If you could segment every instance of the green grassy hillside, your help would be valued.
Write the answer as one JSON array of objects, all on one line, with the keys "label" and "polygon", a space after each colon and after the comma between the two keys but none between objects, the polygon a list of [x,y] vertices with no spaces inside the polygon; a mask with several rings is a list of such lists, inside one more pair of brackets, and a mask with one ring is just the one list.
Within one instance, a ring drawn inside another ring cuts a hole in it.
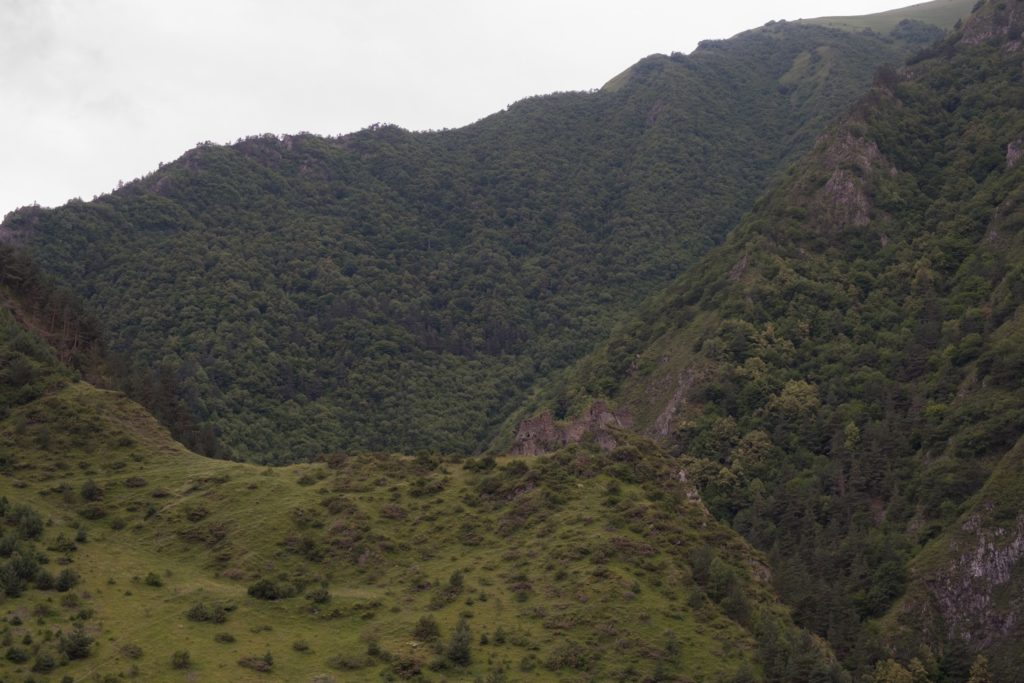
[{"label": "green grassy hillside", "polygon": [[764,559],[734,533],[712,519],[676,463],[648,441],[623,434],[615,452],[581,444],[539,459],[443,459],[394,455],[337,456],[315,464],[270,468],[210,459],[189,452],[137,404],[118,392],[98,390],[60,365],[55,354],[9,312],[28,309],[10,290],[0,290],[0,355],[5,361],[0,390],[0,680],[293,681],[419,680],[423,681],[756,680],[766,671],[788,676],[830,676],[836,668],[826,647],[795,628],[769,586]]},{"label": "green grassy hillside", "polygon": [[124,385],[193,449],[208,454],[281,464],[340,450],[388,450],[472,453],[482,450],[532,386],[592,349],[615,320],[685,269],[731,228],[772,176],[812,141],[828,121],[864,91],[880,63],[898,63],[932,34],[896,38],[781,23],[704,45],[692,55],[653,56],[638,63],[615,90],[531,98],[463,129],[418,134],[383,125],[333,140],[309,135],[251,138],[229,146],[202,145],[147,177],[92,202],[75,201],[55,210],[23,209],[7,219],[4,232],[28,245],[44,268],[80,294],[105,325]]},{"label": "green grassy hillside", "polygon": [[[537,460],[470,460],[462,465],[394,456],[361,456],[277,469],[205,459],[178,446],[142,409],[121,395],[74,382],[12,412],[0,425],[6,536],[14,533],[12,510],[27,505],[46,522],[33,547],[48,558],[18,597],[8,594],[0,605],[5,660],[0,665],[4,680],[20,679],[49,655],[60,665],[63,639],[79,623],[91,642],[86,656],[55,668],[82,681],[120,673],[146,680],[184,680],[193,671],[202,680],[369,680],[384,676],[422,680],[662,680],[669,675],[687,680],[722,680],[761,669],[757,638],[773,619],[786,623],[763,579],[763,561],[730,531],[712,521],[687,486],[679,483],[675,463],[642,443],[609,454],[578,447]],[[66,590],[34,588],[42,573],[56,575],[68,568],[81,579]],[[469,624],[468,665],[451,653],[451,639],[461,618]],[[238,662],[271,653],[270,674],[256,674]],[[185,672],[172,668],[172,656],[186,650],[192,663]],[[258,599],[247,592],[261,581],[275,600]],[[439,638],[416,631],[424,618],[437,624]],[[11,661],[13,649],[25,653],[26,662]],[[24,539],[12,555],[26,554]]]},{"label": "green grassy hillside", "polygon": [[868,29],[884,34],[894,30],[903,20],[917,21],[936,26],[944,30],[950,30],[961,20],[966,18],[977,3],[977,0],[936,0],[876,14],[861,16],[827,17],[801,20],[802,23],[826,26],[847,30],[858,31]]}]

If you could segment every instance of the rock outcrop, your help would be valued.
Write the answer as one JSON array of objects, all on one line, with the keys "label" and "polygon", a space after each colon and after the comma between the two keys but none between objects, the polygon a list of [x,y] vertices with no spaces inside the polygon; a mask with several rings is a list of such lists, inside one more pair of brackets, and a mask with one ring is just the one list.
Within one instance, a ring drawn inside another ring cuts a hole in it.
[{"label": "rock outcrop", "polygon": [[1014,168],[1024,156],[1024,139],[1018,139],[1009,143],[1007,147],[1006,162],[1008,170]]},{"label": "rock outcrop", "polygon": [[958,556],[947,568],[927,583],[946,627],[948,637],[966,642],[977,649],[983,649],[994,641],[1011,633],[1020,619],[1019,610],[1010,605],[996,605],[996,592],[1011,581],[1013,574],[1024,555],[1024,513],[1019,514],[1015,525],[991,527],[985,524],[981,514],[970,515],[962,525],[967,541],[959,543],[956,549]]},{"label": "rock outcrop", "polygon": [[510,453],[516,455],[540,455],[577,442],[591,436],[603,450],[613,450],[619,443],[612,431],[616,429],[629,429],[632,425],[632,417],[624,411],[614,411],[602,402],[595,402],[580,416],[564,422],[556,422],[550,412],[546,411],[521,422],[517,429]]}]

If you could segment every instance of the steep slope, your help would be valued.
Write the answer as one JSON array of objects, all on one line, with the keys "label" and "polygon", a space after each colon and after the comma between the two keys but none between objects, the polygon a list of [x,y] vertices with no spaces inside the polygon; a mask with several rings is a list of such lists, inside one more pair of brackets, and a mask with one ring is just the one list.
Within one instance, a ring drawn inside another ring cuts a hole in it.
[{"label": "steep slope", "polygon": [[[1024,409],[1024,277],[1024,187],[1021,164],[1024,130],[1021,35],[1024,4],[983,3],[963,28],[900,72],[882,71],[873,90],[754,209],[730,238],[616,332],[610,342],[575,368],[558,393],[545,399],[551,411],[585,415],[597,398],[605,411],[679,454],[712,511],[770,554],[777,586],[803,625],[828,638],[849,667],[864,673],[893,646],[904,663],[917,656],[942,680],[964,680],[974,654],[984,652],[1003,681],[1019,670],[1022,482],[1019,465]],[[516,451],[544,451],[536,433],[519,429]],[[871,622],[893,609],[879,639]],[[599,437],[606,426],[574,432],[584,438]]]},{"label": "steep slope", "polygon": [[0,289],[0,357],[32,356],[32,377],[23,382],[5,372],[0,385],[0,679],[196,681],[361,681],[382,679],[523,681],[588,680],[755,680],[760,670],[777,670],[789,680],[842,680],[824,644],[795,628],[770,589],[762,557],[734,533],[711,518],[674,460],[635,437],[612,453],[576,446],[544,458],[448,461],[428,457],[338,456],[321,463],[273,469],[204,458],[182,448],[145,410],[124,396],[75,380],[37,336],[14,321],[8,310],[28,308],[20,296]]},{"label": "steep slope", "polygon": [[83,295],[103,322],[137,395],[188,444],[206,453],[270,462],[292,461],[339,449],[480,451],[532,384],[589,351],[615,319],[679,273],[726,233],[772,176],[865,88],[879,63],[900,63],[909,49],[935,33],[912,32],[899,38],[783,23],[702,45],[692,56],[648,57],[601,91],[532,98],[461,130],[414,134],[386,125],[332,140],[308,135],[251,138],[230,146],[202,145],[151,175],[90,203],[76,201],[53,211],[26,208],[7,217],[0,234],[26,244],[48,271]]}]

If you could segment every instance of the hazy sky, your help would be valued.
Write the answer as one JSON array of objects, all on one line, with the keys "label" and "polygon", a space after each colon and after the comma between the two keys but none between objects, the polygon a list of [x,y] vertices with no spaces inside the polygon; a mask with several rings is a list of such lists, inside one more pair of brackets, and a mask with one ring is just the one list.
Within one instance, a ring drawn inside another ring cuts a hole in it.
[{"label": "hazy sky", "polygon": [[0,0],[0,214],[34,201],[51,207],[76,196],[88,199],[174,159],[200,141],[229,142],[249,134],[308,131],[333,135],[354,131],[374,122],[391,122],[410,129],[459,127],[524,97],[553,91],[593,89],[649,53],[690,52],[702,38],[724,38],[774,19],[864,14],[916,3],[891,0],[431,0]]}]

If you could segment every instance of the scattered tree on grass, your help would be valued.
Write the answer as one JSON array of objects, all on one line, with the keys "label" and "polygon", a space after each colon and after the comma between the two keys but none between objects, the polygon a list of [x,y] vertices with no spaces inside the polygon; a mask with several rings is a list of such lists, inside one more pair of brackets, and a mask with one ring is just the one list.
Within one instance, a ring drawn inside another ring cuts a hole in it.
[{"label": "scattered tree on grass", "polygon": [[470,663],[471,659],[470,647],[471,643],[471,632],[467,621],[464,616],[459,621],[452,635],[447,651],[447,657],[453,663],[460,666],[466,666]]}]

